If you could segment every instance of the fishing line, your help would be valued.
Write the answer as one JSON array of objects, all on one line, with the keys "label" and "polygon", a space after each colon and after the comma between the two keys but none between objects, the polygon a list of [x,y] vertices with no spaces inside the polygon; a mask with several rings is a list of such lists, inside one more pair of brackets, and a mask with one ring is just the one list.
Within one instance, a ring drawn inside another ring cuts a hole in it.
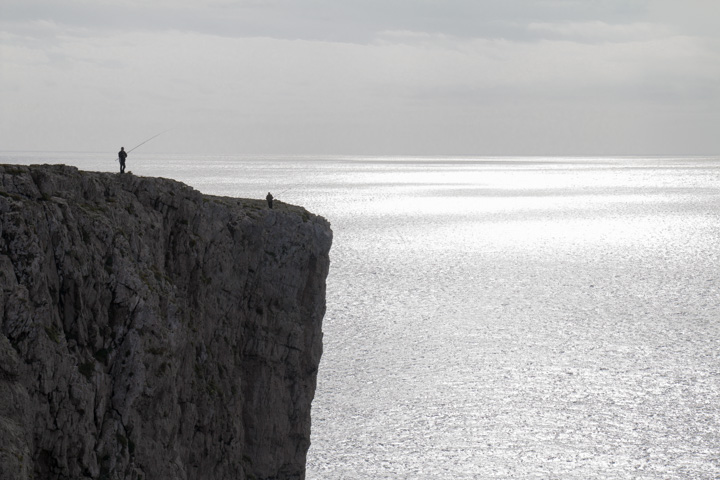
[{"label": "fishing line", "polygon": [[133,151],[135,149],[139,147],[157,137],[173,129],[171,128],[170,128],[155,135],[137,145],[131,149],[126,152],[129,153]]},{"label": "fishing line", "polygon": [[280,192],[278,195],[281,195],[286,192],[290,190],[292,190],[300,186],[304,185],[308,182],[307,180],[293,185],[292,185],[286,189]]}]

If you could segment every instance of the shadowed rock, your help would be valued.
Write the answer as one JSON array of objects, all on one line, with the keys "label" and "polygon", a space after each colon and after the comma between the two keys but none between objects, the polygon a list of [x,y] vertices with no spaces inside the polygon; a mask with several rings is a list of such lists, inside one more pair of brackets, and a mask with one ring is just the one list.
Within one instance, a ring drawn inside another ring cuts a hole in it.
[{"label": "shadowed rock", "polygon": [[0,439],[0,479],[54,478],[161,479],[303,479],[310,432],[310,409],[322,347],[322,322],[332,234],[328,222],[300,208],[276,202],[272,211],[261,201],[206,196],[174,180],[78,171],[66,166],[0,166]]}]

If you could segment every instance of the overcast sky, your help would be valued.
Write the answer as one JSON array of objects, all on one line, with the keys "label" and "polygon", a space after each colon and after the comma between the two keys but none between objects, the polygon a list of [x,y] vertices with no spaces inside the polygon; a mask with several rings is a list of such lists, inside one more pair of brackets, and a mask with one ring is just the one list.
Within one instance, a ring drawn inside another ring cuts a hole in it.
[{"label": "overcast sky", "polygon": [[658,154],[720,154],[720,0],[2,0],[0,7],[0,150],[116,151],[123,144],[127,149],[161,131],[173,129],[142,147],[144,152],[224,153],[549,155]]}]

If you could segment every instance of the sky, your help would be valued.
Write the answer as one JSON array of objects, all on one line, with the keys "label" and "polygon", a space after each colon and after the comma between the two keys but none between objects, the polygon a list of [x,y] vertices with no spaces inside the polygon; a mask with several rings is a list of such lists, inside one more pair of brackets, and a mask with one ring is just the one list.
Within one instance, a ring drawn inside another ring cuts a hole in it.
[{"label": "sky", "polygon": [[158,133],[171,129],[142,147],[143,152],[213,154],[504,155],[720,155],[720,0],[1,0],[0,5],[0,150],[65,151],[117,151],[121,145],[129,149]]}]

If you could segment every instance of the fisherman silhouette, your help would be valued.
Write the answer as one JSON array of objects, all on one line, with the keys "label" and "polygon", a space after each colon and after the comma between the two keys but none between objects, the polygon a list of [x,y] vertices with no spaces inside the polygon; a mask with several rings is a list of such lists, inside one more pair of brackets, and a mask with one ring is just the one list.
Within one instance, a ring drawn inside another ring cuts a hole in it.
[{"label": "fisherman silhouette", "polygon": [[273,207],[273,197],[271,193],[269,191],[266,197],[266,198],[269,208],[272,209]]},{"label": "fisherman silhouette", "polygon": [[120,165],[120,173],[124,173],[125,169],[125,162],[127,155],[128,154],[124,151],[124,147],[121,147],[121,149],[118,153],[118,158]]}]

